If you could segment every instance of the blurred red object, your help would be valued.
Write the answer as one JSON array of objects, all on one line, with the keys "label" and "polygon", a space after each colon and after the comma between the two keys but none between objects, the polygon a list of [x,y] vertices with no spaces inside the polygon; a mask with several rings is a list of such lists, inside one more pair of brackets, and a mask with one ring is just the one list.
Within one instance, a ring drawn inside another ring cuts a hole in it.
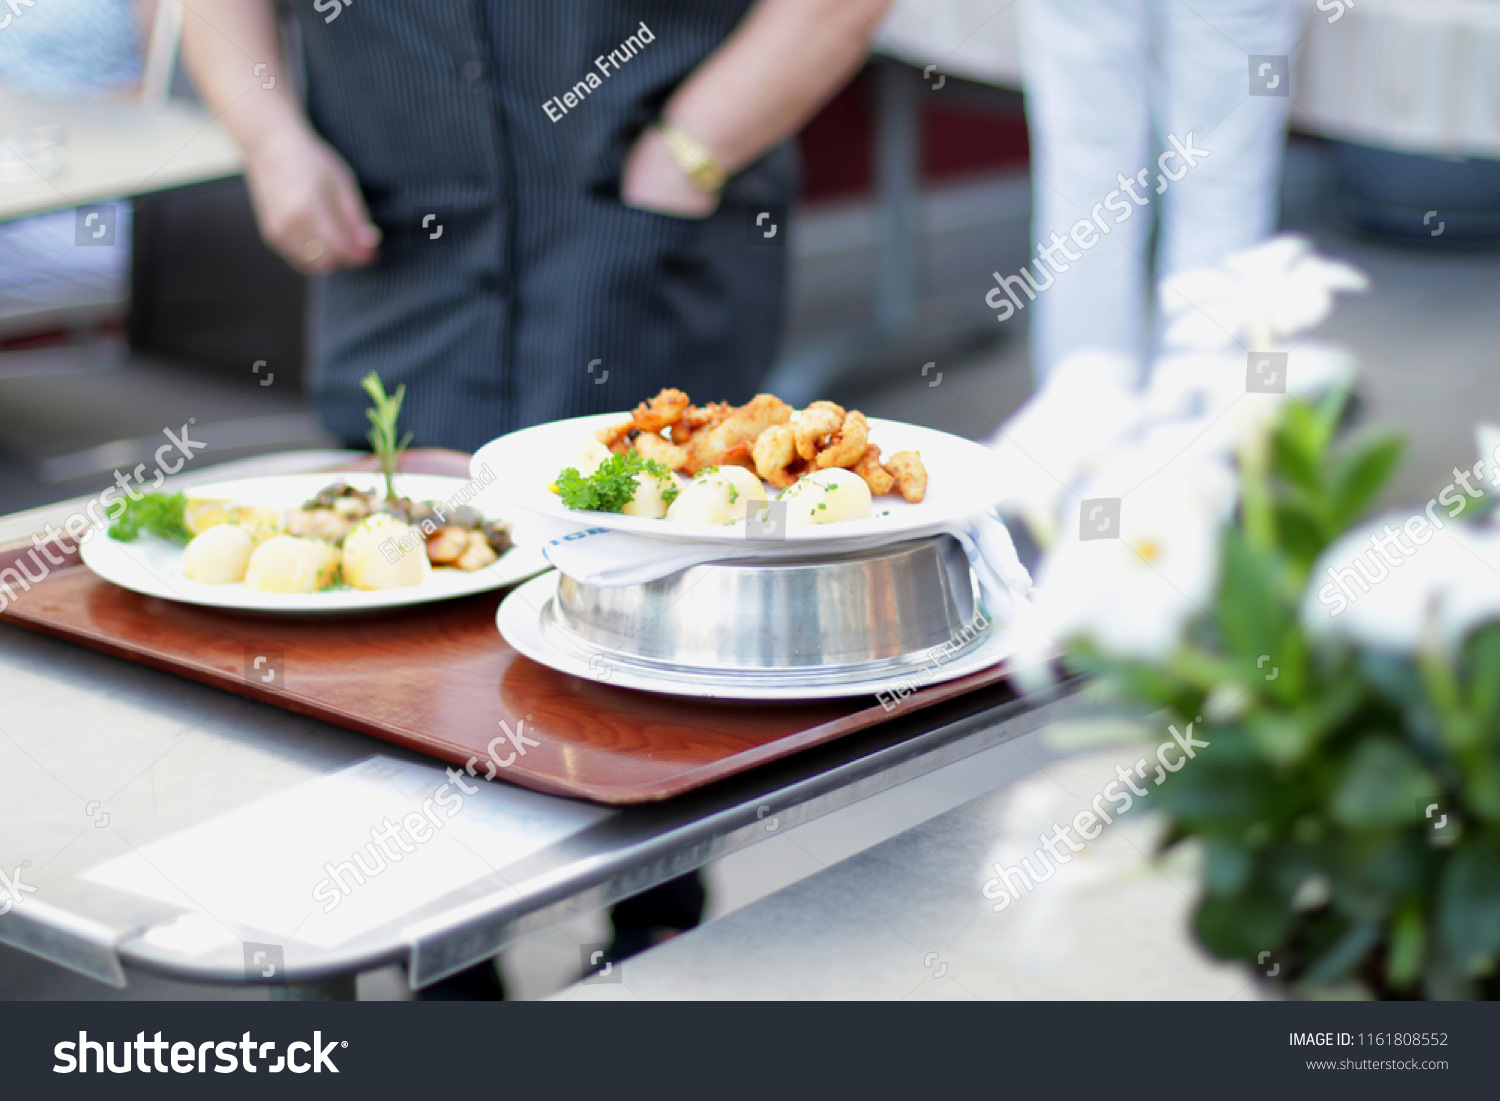
[{"label": "blurred red object", "polygon": [[[960,106],[943,103],[939,96],[929,97],[921,104],[922,178],[924,184],[1024,167],[1029,161],[1029,146],[1025,118],[1018,105],[1014,110],[988,110],[968,104]],[[855,197],[870,193],[873,185],[874,101],[871,74],[868,67],[813,118],[798,136],[803,165],[802,199],[812,202]]]}]

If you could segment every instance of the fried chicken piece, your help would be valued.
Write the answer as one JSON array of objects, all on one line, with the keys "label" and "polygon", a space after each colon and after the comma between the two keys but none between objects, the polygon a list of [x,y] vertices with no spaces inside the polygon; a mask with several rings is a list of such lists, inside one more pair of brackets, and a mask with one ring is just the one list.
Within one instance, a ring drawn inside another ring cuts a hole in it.
[{"label": "fried chicken piece", "polygon": [[674,445],[656,433],[643,431],[633,439],[633,448],[646,459],[660,462],[669,470],[678,470],[687,462],[688,454],[685,448]]},{"label": "fried chicken piece", "polygon": [[800,477],[802,464],[797,452],[795,427],[788,425],[774,425],[764,430],[755,442],[752,452],[756,473],[762,480],[782,489],[789,487]]},{"label": "fried chicken piece", "polygon": [[429,561],[436,566],[450,565],[470,548],[469,531],[456,526],[444,526],[426,540],[426,550]]},{"label": "fried chicken piece", "polygon": [[773,395],[761,394],[745,405],[731,411],[721,423],[695,434],[687,445],[688,460],[683,469],[690,476],[708,467],[719,465],[742,465],[753,469],[752,446],[766,428],[787,424],[792,414],[792,408]]},{"label": "fried chicken piece", "polygon": [[686,446],[694,434],[717,425],[727,418],[734,409],[728,402],[716,402],[702,407],[690,405],[679,421],[672,426],[671,432],[672,442],[680,446]]},{"label": "fried chicken piece", "polygon": [[622,453],[630,448],[628,434],[636,429],[633,420],[626,421],[597,430],[594,436],[613,453]]},{"label": "fried chicken piece", "polygon": [[846,417],[845,409],[829,401],[817,401],[809,405],[801,414],[796,425],[796,443],[798,454],[806,461],[813,461],[823,441],[839,429]]},{"label": "fried chicken piece", "polygon": [[881,465],[879,459],[881,450],[878,445],[867,444],[863,457],[849,469],[864,480],[869,488],[872,496],[881,496],[891,492],[895,486],[895,477]]},{"label": "fried chicken piece", "polygon": [[848,468],[861,461],[868,443],[868,422],[860,411],[852,411],[847,414],[838,430],[829,438],[825,446],[817,452],[815,464],[819,470],[837,467]]},{"label": "fried chicken piece", "polygon": [[884,468],[895,480],[896,486],[905,500],[911,503],[920,503],[924,498],[927,485],[927,471],[917,451],[902,451],[894,454],[883,464]]},{"label": "fried chicken piece", "polygon": [[475,531],[466,532],[469,544],[451,563],[457,569],[470,572],[482,569],[494,563],[498,557],[497,553],[490,545],[484,533]]},{"label": "fried chicken piece", "polygon": [[753,448],[753,442],[745,439],[720,453],[716,466],[739,466],[754,471]]},{"label": "fried chicken piece", "polygon": [[663,430],[675,424],[683,417],[690,405],[690,398],[683,392],[674,388],[664,388],[649,403],[641,402],[632,413],[632,424],[642,433],[658,434]]},{"label": "fried chicken piece", "polygon": [[357,520],[342,515],[331,508],[304,509],[291,512],[287,519],[287,533],[295,536],[318,539],[333,544],[339,543],[353,528]]}]

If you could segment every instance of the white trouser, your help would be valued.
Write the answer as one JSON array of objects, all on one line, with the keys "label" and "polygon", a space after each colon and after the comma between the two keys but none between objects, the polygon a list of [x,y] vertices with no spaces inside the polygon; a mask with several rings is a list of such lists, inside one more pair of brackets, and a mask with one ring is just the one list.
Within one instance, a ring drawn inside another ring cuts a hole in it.
[{"label": "white trouser", "polygon": [[[1250,55],[1290,55],[1301,32],[1306,9],[1303,0],[1021,0],[1021,36],[1032,161],[1034,234],[1041,248],[1085,219],[1111,227],[1086,251],[1073,242],[1067,247],[1081,258],[1029,304],[1032,363],[1039,384],[1062,359],[1086,349],[1125,355],[1139,363],[1153,353],[1159,324],[1148,316],[1151,274],[1160,279],[1221,261],[1227,254],[1263,241],[1275,230],[1289,97],[1250,94]],[[1190,170],[1170,152],[1191,133],[1193,146],[1209,153]],[[1144,170],[1146,183],[1134,189],[1149,205],[1142,207],[1124,195],[1120,181]],[[1154,213],[1159,226],[1154,265],[1150,253]],[[1095,211],[1113,195],[1114,212]]]}]

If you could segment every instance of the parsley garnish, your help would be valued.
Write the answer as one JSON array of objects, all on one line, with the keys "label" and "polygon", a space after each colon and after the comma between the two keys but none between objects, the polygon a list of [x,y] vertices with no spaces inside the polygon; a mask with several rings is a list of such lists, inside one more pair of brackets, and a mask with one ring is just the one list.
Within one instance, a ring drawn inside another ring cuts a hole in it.
[{"label": "parsley garnish", "polygon": [[108,530],[108,536],[117,541],[134,542],[143,530],[180,544],[187,544],[193,538],[185,523],[186,494],[172,494],[148,493],[135,500],[120,498],[124,506]]},{"label": "parsley garnish", "polygon": [[[587,479],[580,475],[576,467],[567,467],[557,478],[556,485],[561,502],[569,509],[583,511],[621,512],[637,492],[636,476],[644,473],[660,479],[670,478],[669,471],[658,461],[646,459],[633,450],[612,455]],[[669,489],[663,495],[669,502],[677,495]]]}]

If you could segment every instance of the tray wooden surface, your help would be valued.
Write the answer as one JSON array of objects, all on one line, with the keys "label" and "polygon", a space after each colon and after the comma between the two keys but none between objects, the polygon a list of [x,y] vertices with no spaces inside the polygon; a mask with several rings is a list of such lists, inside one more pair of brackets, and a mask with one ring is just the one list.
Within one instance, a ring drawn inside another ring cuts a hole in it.
[{"label": "tray wooden surface", "polygon": [[[758,703],[683,698],[639,692],[559,673],[519,655],[499,635],[494,616],[504,591],[379,612],[309,617],[225,611],[142,596],[104,581],[83,566],[72,543],[63,541],[53,553],[67,558],[0,612],[1,620],[336,724],[462,766],[476,758],[482,776],[493,738],[501,761],[513,752],[501,729],[502,720],[535,742],[495,777],[548,793],[615,805],[662,800],[847,734],[996,683],[1003,675],[1000,667],[918,691],[889,713],[874,698]],[[467,456],[431,450],[407,453],[403,470],[468,477]],[[263,684],[252,668],[257,655],[281,660],[284,677],[280,688]],[[30,541],[0,547],[0,571],[15,564],[33,548]]]}]

